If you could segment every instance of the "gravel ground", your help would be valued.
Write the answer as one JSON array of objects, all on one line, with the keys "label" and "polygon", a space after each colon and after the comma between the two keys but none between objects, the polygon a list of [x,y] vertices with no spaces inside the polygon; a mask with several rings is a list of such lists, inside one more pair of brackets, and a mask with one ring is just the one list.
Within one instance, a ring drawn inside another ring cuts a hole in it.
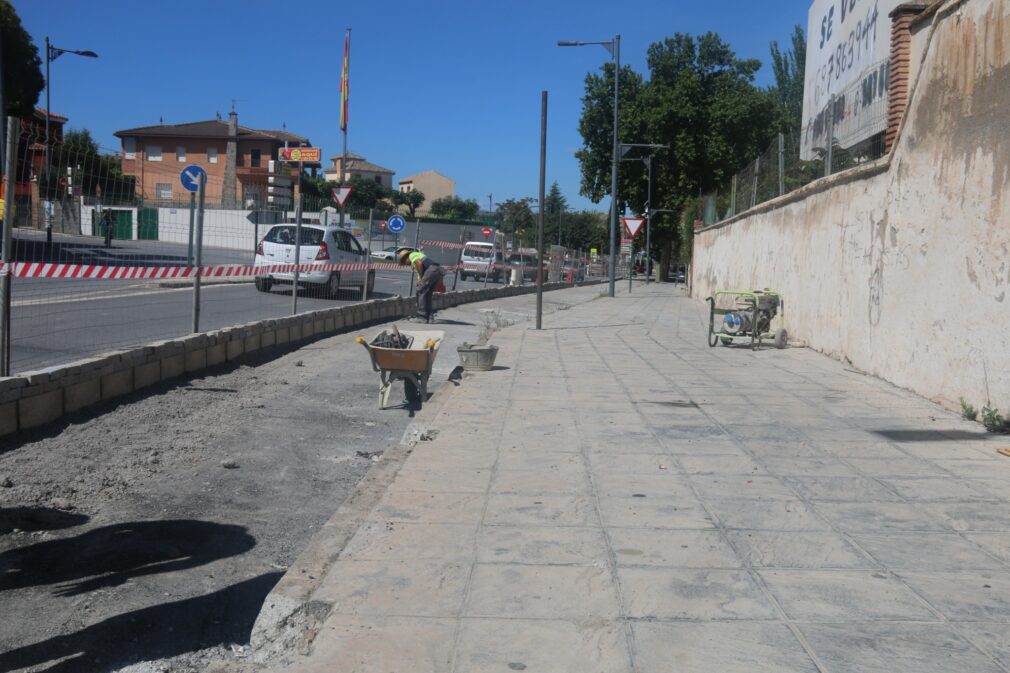
[{"label": "gravel ground", "polygon": [[[37,432],[0,442],[0,615],[0,671],[196,673],[215,657],[242,655],[263,599],[310,538],[331,515],[382,451],[399,441],[410,419],[406,410],[377,410],[377,378],[353,334],[344,334],[278,356],[243,363],[182,384],[160,388]],[[444,312],[447,339],[432,379],[434,390],[456,363],[455,344],[476,339],[483,326],[481,303]],[[564,308],[566,299],[588,301],[598,293],[589,289],[545,295],[547,311]],[[500,301],[509,322],[528,317],[533,296]]]}]

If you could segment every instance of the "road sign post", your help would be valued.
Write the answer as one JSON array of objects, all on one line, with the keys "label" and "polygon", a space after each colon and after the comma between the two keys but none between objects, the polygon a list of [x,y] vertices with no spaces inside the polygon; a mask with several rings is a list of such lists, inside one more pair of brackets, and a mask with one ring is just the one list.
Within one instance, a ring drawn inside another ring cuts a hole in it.
[{"label": "road sign post", "polygon": [[198,190],[197,194],[198,206],[196,221],[195,247],[196,251],[196,265],[194,279],[193,306],[193,333],[199,332],[200,312],[200,296],[202,269],[202,243],[204,219],[205,197],[205,189],[207,174],[203,171],[197,175],[197,182]]},{"label": "road sign post", "polygon": [[373,220],[373,209],[369,208],[368,227],[368,231],[366,241],[366,259],[365,278],[362,287],[362,300],[367,302],[368,296],[368,279],[371,272],[371,244]]},{"label": "road sign post", "polygon": [[187,257],[187,264],[191,269],[193,265],[194,223],[196,204],[196,199],[201,177],[206,181],[206,171],[200,166],[196,164],[192,164],[183,168],[180,173],[179,180],[182,187],[191,194],[190,199],[188,240]]}]

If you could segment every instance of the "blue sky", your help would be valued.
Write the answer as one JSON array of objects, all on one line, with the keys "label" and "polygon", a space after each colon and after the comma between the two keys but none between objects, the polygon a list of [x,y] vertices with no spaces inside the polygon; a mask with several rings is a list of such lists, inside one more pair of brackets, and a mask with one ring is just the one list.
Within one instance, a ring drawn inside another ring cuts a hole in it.
[{"label": "blue sky", "polygon": [[[235,97],[240,124],[256,128],[286,128],[307,136],[329,156],[341,150],[338,122],[339,78],[345,27],[352,28],[349,149],[397,172],[395,180],[431,167],[457,180],[457,195],[478,199],[485,208],[489,192],[497,203],[511,197],[535,196],[538,190],[540,91],[549,91],[547,177],[558,182],[572,206],[605,209],[578,195],[579,171],[574,152],[582,143],[577,129],[584,76],[610,58],[602,47],[557,48],[557,40],[609,40],[616,32],[622,35],[622,60],[644,73],[647,46],[677,32],[700,33],[712,30],[721,34],[741,56],[769,61],[769,42],[787,43],[794,24],[805,25],[810,0],[625,0],[618,2],[595,0],[500,1],[456,0],[363,2],[235,0],[172,3],[129,0],[13,0],[14,5],[41,52],[46,34],[58,48],[96,50],[98,60],[66,55],[52,63],[52,108],[70,117],[70,128],[88,128],[103,147],[119,147],[114,130],[152,124],[197,121],[227,114]],[[772,82],[768,67],[760,73],[759,85]]]}]

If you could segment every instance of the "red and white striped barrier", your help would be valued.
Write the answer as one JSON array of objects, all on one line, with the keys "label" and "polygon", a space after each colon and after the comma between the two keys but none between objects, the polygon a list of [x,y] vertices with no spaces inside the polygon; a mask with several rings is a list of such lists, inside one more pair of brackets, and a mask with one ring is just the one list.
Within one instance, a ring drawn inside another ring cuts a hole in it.
[{"label": "red and white striped barrier", "polygon": [[346,263],[342,264],[322,263],[259,265],[221,265],[196,267],[136,266],[121,266],[35,263],[15,263],[0,266],[0,274],[7,274],[20,278],[40,278],[55,279],[110,280],[182,279],[195,277],[197,273],[204,278],[263,276],[275,273],[293,273],[297,265],[299,272],[326,271],[352,271],[373,270],[411,272],[411,268],[392,263]]},{"label": "red and white striped barrier", "polygon": [[420,246],[435,247],[454,249],[461,249],[465,247],[464,244],[456,242],[448,241],[423,240],[419,242]]}]

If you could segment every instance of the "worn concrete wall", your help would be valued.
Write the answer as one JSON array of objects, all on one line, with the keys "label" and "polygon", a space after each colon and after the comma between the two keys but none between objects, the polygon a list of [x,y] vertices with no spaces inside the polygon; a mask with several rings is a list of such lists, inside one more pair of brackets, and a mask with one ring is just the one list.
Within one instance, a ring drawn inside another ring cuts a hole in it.
[{"label": "worn concrete wall", "polygon": [[1006,373],[1010,343],[1010,3],[1005,0],[948,1],[916,27],[921,65],[901,134],[892,154],[876,163],[836,175],[699,232],[695,240],[693,295],[701,299],[718,289],[774,287],[785,294],[789,332],[819,351],[850,360],[854,366],[954,408],[960,396],[979,405],[989,398],[1004,410],[1010,409],[1010,377]]}]

